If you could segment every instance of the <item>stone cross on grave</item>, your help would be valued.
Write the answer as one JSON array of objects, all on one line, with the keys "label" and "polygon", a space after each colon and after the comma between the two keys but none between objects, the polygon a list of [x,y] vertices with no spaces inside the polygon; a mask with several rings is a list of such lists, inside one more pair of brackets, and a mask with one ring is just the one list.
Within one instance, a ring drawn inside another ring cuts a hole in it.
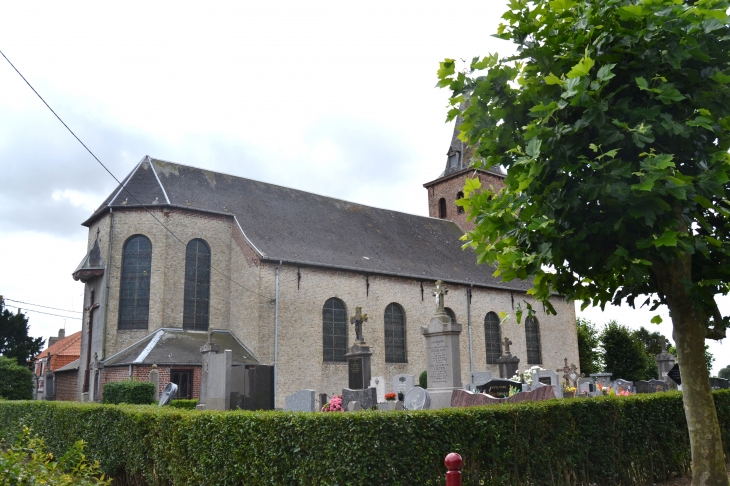
[{"label": "stone cross on grave", "polygon": [[363,323],[369,320],[367,314],[361,314],[361,307],[357,305],[355,315],[350,318],[351,324],[355,325],[356,338],[356,342],[364,343],[363,331],[362,327]]},{"label": "stone cross on grave", "polygon": [[444,309],[444,296],[448,293],[448,289],[446,285],[440,280],[438,280],[435,285],[435,289],[432,294],[438,298],[438,310],[443,311]]},{"label": "stone cross on grave", "polygon": [[509,347],[512,343],[513,344],[511,340],[510,341],[508,337],[505,337],[503,341],[504,343],[504,356],[511,356],[510,350]]},{"label": "stone cross on grave", "polygon": [[668,350],[669,340],[663,336],[662,337],[662,353],[668,353]]},{"label": "stone cross on grave", "polygon": [[563,372],[563,377],[565,381],[566,385],[570,383],[570,375],[571,369],[568,363],[567,357],[564,359],[565,365],[562,369],[557,369],[556,372]]}]

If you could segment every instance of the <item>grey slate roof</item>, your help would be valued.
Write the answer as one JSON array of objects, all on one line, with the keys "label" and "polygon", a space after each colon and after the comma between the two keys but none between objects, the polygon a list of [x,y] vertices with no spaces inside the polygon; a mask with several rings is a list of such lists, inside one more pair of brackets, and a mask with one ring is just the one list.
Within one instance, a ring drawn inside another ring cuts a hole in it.
[{"label": "grey slate roof", "polygon": [[[208,341],[208,333],[201,331],[190,331],[177,328],[160,328],[139,341],[103,361],[104,366],[117,366],[133,364],[183,365],[187,364],[199,366],[202,362],[202,355],[199,349]],[[230,331],[222,330],[214,330],[212,341],[219,346],[221,352],[226,349],[231,349],[233,364],[258,364],[258,360]]]},{"label": "grey slate roof", "polygon": [[[453,222],[367,206],[267,183],[145,157],[122,184],[143,204],[153,208],[171,206],[233,215],[244,234],[263,261],[322,266],[409,277],[432,281],[439,280],[525,291],[530,284],[515,281],[505,284],[492,276],[493,270],[486,266],[477,266],[473,251],[462,251],[460,238],[463,231]],[[111,208],[133,208],[140,204],[119,186],[84,224],[88,225]]]}]

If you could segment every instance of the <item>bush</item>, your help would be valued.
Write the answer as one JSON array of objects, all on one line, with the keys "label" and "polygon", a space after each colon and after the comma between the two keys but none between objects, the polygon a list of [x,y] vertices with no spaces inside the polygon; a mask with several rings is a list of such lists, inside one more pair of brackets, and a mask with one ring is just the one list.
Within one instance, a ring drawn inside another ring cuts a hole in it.
[{"label": "bush", "polygon": [[190,410],[194,410],[198,403],[198,399],[176,399],[178,400],[173,400],[170,404],[171,407],[174,408]]},{"label": "bush", "polygon": [[729,379],[730,379],[730,366],[727,366],[719,371],[718,375],[720,378]]},{"label": "bush", "polygon": [[58,457],[54,457],[53,453],[48,452],[43,440],[37,437],[33,437],[28,427],[23,427],[14,444],[8,448],[0,446],[0,486],[40,484],[56,486],[97,485],[111,485],[111,480],[105,480],[98,462],[89,463],[84,456],[85,443],[81,440],[76,441],[66,453]]},{"label": "bush", "polygon": [[0,375],[2,378],[0,381],[0,396],[4,397],[9,400],[27,400],[32,399],[33,389],[33,373],[28,368],[18,365],[15,359],[0,356]]},{"label": "bush", "polygon": [[[648,484],[688,473],[691,457],[681,392],[672,392],[623,398],[605,397],[426,411],[338,413],[227,412],[196,411],[129,405],[116,406],[62,402],[0,402],[0,431],[5,435],[17,433],[21,420],[43,437],[52,452],[67,451],[79,437],[88,443],[88,456],[99,461],[104,471],[119,480],[119,484],[182,485],[213,484],[221,485],[336,484],[443,485],[445,469],[442,461],[448,452],[459,452],[464,459],[464,484],[495,485],[595,484],[601,486]],[[730,443],[730,390],[713,392],[726,452]]]},{"label": "bush", "polygon": [[106,383],[103,390],[103,402],[109,404],[119,404],[123,403],[130,404],[150,404],[155,403],[154,396],[155,387],[153,383],[130,380],[126,381]]},{"label": "bush", "polygon": [[424,370],[419,376],[419,386],[424,389],[428,389],[427,382],[427,370]]}]

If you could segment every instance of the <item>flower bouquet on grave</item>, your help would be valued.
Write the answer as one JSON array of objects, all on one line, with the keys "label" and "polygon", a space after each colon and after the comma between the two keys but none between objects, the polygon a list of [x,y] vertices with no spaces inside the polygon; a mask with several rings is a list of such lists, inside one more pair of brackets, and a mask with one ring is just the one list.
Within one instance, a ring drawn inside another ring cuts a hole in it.
[{"label": "flower bouquet on grave", "polygon": [[384,397],[386,401],[395,401],[397,397],[397,395],[395,392],[385,393]]},{"label": "flower bouquet on grave", "polygon": [[598,390],[601,391],[604,396],[613,394],[613,389],[609,387],[605,387],[599,382],[598,381],[597,386]]},{"label": "flower bouquet on grave", "polygon": [[564,385],[563,388],[564,398],[570,398],[575,397],[577,391],[575,387],[572,387]]},{"label": "flower bouquet on grave", "polygon": [[402,402],[404,401],[405,397],[404,389],[403,386],[401,386],[398,391],[397,396],[398,400]]},{"label": "flower bouquet on grave", "polygon": [[344,412],[342,405],[342,395],[334,395],[327,404],[322,407],[322,412]]}]

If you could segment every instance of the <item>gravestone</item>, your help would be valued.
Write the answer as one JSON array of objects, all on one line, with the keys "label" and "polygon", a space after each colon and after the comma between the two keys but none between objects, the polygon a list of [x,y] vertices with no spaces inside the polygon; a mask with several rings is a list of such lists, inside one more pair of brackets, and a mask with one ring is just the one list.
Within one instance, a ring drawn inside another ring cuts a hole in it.
[{"label": "gravestone", "polygon": [[376,377],[371,379],[370,386],[371,387],[376,389],[377,403],[385,402],[385,381],[383,377]]},{"label": "gravestone", "polygon": [[[416,386],[409,391],[404,400],[404,408],[407,410],[423,410],[431,408],[431,398],[429,392],[420,387]],[[452,406],[450,402],[448,406]]]},{"label": "gravestone", "polygon": [[178,386],[175,383],[169,382],[165,387],[163,391],[159,400],[158,406],[162,406],[169,405],[176,395],[178,390]]},{"label": "gravestone", "polygon": [[415,379],[414,375],[406,374],[398,374],[393,377],[392,384],[393,384],[392,391],[397,393],[402,391],[404,395],[409,391],[415,386]]},{"label": "gravestone", "polygon": [[348,412],[357,411],[362,411],[363,409],[359,401],[352,401],[347,403],[347,410]]},{"label": "gravestone", "polygon": [[153,383],[154,387],[154,395],[153,397],[155,401],[158,401],[160,397],[159,386],[159,372],[156,364],[153,364],[148,377],[148,382]]},{"label": "gravestone", "polygon": [[508,398],[497,398],[480,393],[472,393],[465,390],[454,390],[452,398],[452,406],[457,407],[480,406],[507,403],[517,403],[525,401],[537,401],[556,398],[553,392],[553,387],[541,384],[539,384],[534,391],[518,393]]},{"label": "gravestone", "polygon": [[364,410],[368,410],[377,405],[377,392],[374,388],[361,389],[357,390],[345,388],[342,391],[342,405],[343,409],[347,409],[348,402],[358,401]]},{"label": "gravestone", "polygon": [[522,391],[522,383],[513,380],[505,379],[493,379],[486,383],[477,387],[478,391],[492,396],[498,398],[504,398],[509,397],[510,389],[512,387],[516,388],[518,391]]},{"label": "gravestone", "polygon": [[593,373],[589,376],[595,379],[596,388],[600,382],[601,386],[607,389],[611,387],[611,381],[612,373]]},{"label": "gravestone", "polygon": [[490,371],[483,371],[479,372],[473,372],[472,382],[475,387],[485,384],[493,379],[493,373]]},{"label": "gravestone", "polygon": [[304,389],[306,390],[301,390],[293,394],[286,396],[285,401],[285,411],[297,411],[308,412],[315,411],[315,390]]},{"label": "gravestone", "polygon": [[714,389],[726,389],[730,387],[730,380],[729,380],[722,378],[717,378],[711,377],[710,380],[711,387]]},{"label": "gravestone", "polygon": [[503,341],[503,354],[497,361],[499,368],[500,378],[508,379],[514,376],[518,369],[520,360],[516,356],[512,356],[509,347],[512,343],[506,336]]},{"label": "gravestone", "polygon": [[595,392],[596,388],[594,380],[591,376],[587,378],[579,378],[577,384],[576,396],[584,396],[589,395]]},{"label": "gravestone", "polygon": [[677,362],[676,364],[674,364],[672,368],[668,371],[666,376],[672,380],[677,384],[675,385],[681,385],[681,375],[679,365]]},{"label": "gravestone", "polygon": [[325,393],[320,393],[319,396],[319,405],[318,410],[319,410],[329,402],[329,396]]},{"label": "gravestone", "polygon": [[199,349],[202,355],[202,365],[201,382],[199,392],[199,399],[196,408],[199,409],[206,409],[209,370],[210,366],[210,356],[217,354],[221,348],[212,341],[213,330],[208,331],[208,341]]},{"label": "gravestone", "polygon": [[[560,382],[558,373],[552,370],[544,369],[536,369],[532,371],[532,383],[534,384],[539,383],[553,387],[554,393],[557,398],[563,398],[563,388]],[[523,388],[523,391],[528,391]]]},{"label": "gravestone", "polygon": [[361,307],[357,306],[355,315],[351,317],[351,323],[355,325],[357,338],[356,341],[345,355],[348,365],[348,385],[350,389],[357,389],[361,390],[369,387],[371,379],[371,359],[372,353],[369,346],[365,343],[363,335],[362,326],[368,319],[367,314],[361,314]]},{"label": "gravestone", "polygon": [[232,351],[227,349],[221,353],[209,355],[209,370],[204,372],[207,376],[207,384],[205,408],[209,410],[230,410],[230,404],[231,373],[232,355]]},{"label": "gravestone", "polygon": [[656,355],[655,359],[657,363],[659,376],[660,380],[664,380],[668,373],[674,366],[676,362],[676,357],[668,352],[668,340],[662,335],[662,350],[660,354]]},{"label": "gravestone", "polygon": [[616,395],[620,392],[628,391],[630,393],[635,393],[635,388],[633,382],[621,379],[618,379],[613,382],[612,386]]},{"label": "gravestone", "polygon": [[421,326],[421,332],[426,341],[427,366],[428,378],[428,390],[431,401],[431,409],[449,407],[453,390],[462,388],[459,336],[463,328],[459,323],[453,322],[444,309],[444,297],[449,292],[443,282],[439,280],[433,293],[438,299],[438,307],[428,326]]},{"label": "gravestone", "polygon": [[665,382],[661,380],[653,380],[648,381],[644,380],[637,381],[635,384],[635,389],[637,394],[650,393],[662,392],[667,391],[667,386]]}]

